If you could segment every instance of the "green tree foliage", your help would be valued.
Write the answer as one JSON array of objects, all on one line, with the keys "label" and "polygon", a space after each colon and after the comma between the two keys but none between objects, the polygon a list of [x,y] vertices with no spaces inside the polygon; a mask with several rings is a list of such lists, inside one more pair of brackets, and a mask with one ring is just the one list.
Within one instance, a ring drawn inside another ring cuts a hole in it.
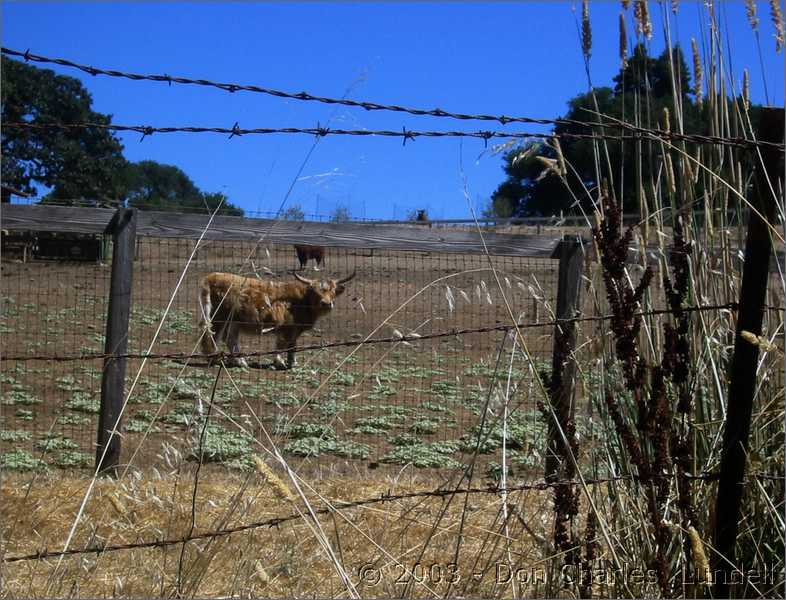
[{"label": "green tree foliage", "polygon": [[[52,129],[19,129],[4,127],[2,133],[2,177],[4,182],[28,193],[34,193],[34,183],[51,188],[50,198],[59,200],[87,198],[98,200],[115,200],[122,197],[125,164],[120,141],[110,132],[99,129],[56,130]],[[92,111],[92,97],[76,78],[57,75],[51,70],[34,67],[2,56],[1,86],[3,123],[20,122],[42,123],[53,122],[86,122],[110,124],[111,116]]]},{"label": "green tree foliage", "polygon": [[[662,149],[658,143],[651,141],[609,141],[605,143],[590,139],[561,137],[560,144],[565,166],[564,177],[554,176],[560,170],[551,166],[560,157],[552,142],[528,142],[504,154],[505,179],[493,194],[487,211],[489,215],[502,217],[558,214],[562,211],[575,211],[578,203],[586,210],[591,209],[590,193],[605,180],[617,198],[622,199],[625,212],[637,211],[642,194],[652,193],[638,183],[657,179],[663,168]],[[585,122],[616,123],[622,121],[646,128],[665,128],[690,134],[709,134],[710,120],[706,115],[707,105],[699,107],[693,99],[689,71],[680,47],[673,48],[671,62],[667,50],[656,58],[648,57],[645,46],[637,45],[624,68],[613,79],[614,87],[598,87],[588,93],[577,95],[568,102],[568,110],[563,119]],[[617,128],[589,127],[570,123],[560,123],[553,128],[555,134],[620,134]],[[753,123],[757,121],[758,107],[753,107],[750,112]],[[695,155],[695,145],[687,144],[686,149]],[[715,101],[731,103],[729,99]]]},{"label": "green tree foliage", "polygon": [[330,218],[330,222],[338,223],[349,222],[351,219],[351,215],[347,206],[340,205],[335,208]]},{"label": "green tree foliage", "polygon": [[300,204],[295,203],[282,211],[280,217],[282,220],[295,221],[302,221],[305,219],[305,215]]},{"label": "green tree foliage", "polygon": [[126,194],[129,206],[143,210],[212,211],[223,202],[219,214],[243,216],[243,210],[228,202],[222,193],[208,193],[200,191],[190,178],[179,167],[159,163],[155,161],[146,160],[128,165],[126,173]]},{"label": "green tree foliage", "polygon": [[[35,193],[36,184],[50,189],[43,202],[71,203],[82,200],[117,205],[128,200],[129,205],[143,209],[168,210],[213,210],[222,202],[221,214],[242,215],[243,211],[228,202],[223,194],[201,192],[179,167],[148,161],[130,163],[122,156],[123,146],[111,132],[100,129],[27,129],[4,127],[2,131],[2,180],[6,184],[28,193]],[[92,97],[77,78],[57,75],[52,70],[42,69],[2,56],[2,122],[59,123],[86,123],[111,124],[111,116],[92,111]]]}]

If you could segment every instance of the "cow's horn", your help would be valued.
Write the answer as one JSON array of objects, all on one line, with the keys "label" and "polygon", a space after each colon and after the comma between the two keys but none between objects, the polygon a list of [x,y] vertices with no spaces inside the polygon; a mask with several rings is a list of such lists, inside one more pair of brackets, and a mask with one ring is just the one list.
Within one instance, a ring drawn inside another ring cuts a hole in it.
[{"label": "cow's horn", "polygon": [[353,279],[356,275],[356,270],[354,270],[352,274],[345,278],[338,280],[337,284],[343,284]]},{"label": "cow's horn", "polygon": [[294,277],[300,281],[308,285],[312,285],[313,284],[313,280],[308,279],[304,277],[303,277],[297,273],[293,273]]}]

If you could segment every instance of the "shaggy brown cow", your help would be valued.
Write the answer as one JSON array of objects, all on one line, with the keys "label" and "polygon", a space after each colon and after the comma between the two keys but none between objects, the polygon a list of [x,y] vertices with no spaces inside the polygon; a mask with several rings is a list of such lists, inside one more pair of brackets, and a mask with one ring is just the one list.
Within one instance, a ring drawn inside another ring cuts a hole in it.
[{"label": "shaggy brown cow", "polygon": [[304,270],[309,259],[314,259],[316,263],[314,270],[319,272],[319,268],[323,263],[325,251],[324,247],[319,246],[299,245],[295,245],[294,248],[295,248],[300,265],[300,270]]},{"label": "shaggy brown cow", "polygon": [[[239,336],[240,332],[261,334],[276,331],[276,350],[282,350],[293,347],[302,333],[312,328],[317,320],[333,308],[335,298],[345,291],[344,284],[354,278],[355,272],[343,279],[310,280],[295,273],[297,281],[279,282],[249,278],[227,273],[212,273],[201,279],[199,296],[200,315],[203,331],[201,342],[202,353],[207,354],[218,352],[218,342],[225,342],[230,353],[240,353]],[[291,368],[294,364],[294,350],[288,350],[286,364],[280,354],[276,356],[275,364],[280,368]],[[241,357],[232,360],[232,364],[248,367],[246,360]],[[218,324],[218,336],[212,327]]]}]

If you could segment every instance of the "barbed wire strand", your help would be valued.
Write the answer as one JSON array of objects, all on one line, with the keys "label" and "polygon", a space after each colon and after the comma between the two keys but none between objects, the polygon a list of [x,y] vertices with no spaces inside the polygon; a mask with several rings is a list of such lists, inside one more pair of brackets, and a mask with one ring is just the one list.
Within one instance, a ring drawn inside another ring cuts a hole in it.
[{"label": "barbed wire strand", "polygon": [[[398,105],[320,96],[304,92],[293,93],[260,86],[211,81],[207,79],[196,79],[164,74],[141,74],[101,68],[78,63],[65,59],[48,57],[31,53],[29,49],[24,52],[2,47],[3,54],[22,58],[26,61],[63,66],[76,69],[94,76],[101,75],[138,81],[151,81],[189,85],[195,85],[216,88],[232,93],[240,91],[259,93],[280,98],[362,108],[368,111],[384,111],[404,113],[416,116],[427,116],[467,121],[478,121],[497,122],[503,125],[510,123],[520,123],[544,125],[563,125],[580,127],[621,129],[639,134],[635,138],[647,135],[668,139],[747,147],[754,146],[772,146],[783,148],[783,144],[738,138],[726,138],[718,136],[703,136],[692,134],[682,134],[655,128],[649,129],[628,123],[614,122],[590,122],[571,119],[548,119],[519,116],[493,115],[446,111],[440,108],[430,109],[415,108]],[[565,134],[561,133],[530,135],[526,137],[548,138]],[[608,136],[612,139],[620,139],[619,136]],[[518,137],[509,135],[500,137]]]},{"label": "barbed wire strand", "polygon": [[[215,133],[228,135],[229,139],[246,135],[303,134],[321,137],[332,135],[402,138],[404,143],[420,138],[469,138],[482,139],[486,145],[491,139],[550,139],[554,138],[588,140],[636,141],[649,138],[658,139],[660,134],[653,131],[644,130],[622,135],[564,132],[555,133],[484,131],[432,131],[410,130],[403,126],[401,130],[379,130],[361,129],[357,130],[337,129],[319,126],[308,128],[287,127],[281,128],[260,127],[256,128],[240,128],[238,121],[231,127],[177,126],[158,127],[147,125],[128,125],[85,122],[69,123],[45,122],[9,122],[3,124],[5,128],[40,130],[52,130],[97,129],[120,132],[134,132],[142,134],[141,141],[155,133]],[[719,144],[744,148],[752,146],[770,146],[783,150],[785,144],[768,142],[753,142],[742,139],[723,138],[694,134],[669,134],[661,137],[689,142],[707,144]]]},{"label": "barbed wire strand", "polygon": [[[95,360],[111,358],[142,359],[170,359],[183,360],[193,358],[203,358],[211,360],[234,358],[252,358],[273,355],[290,351],[299,352],[359,345],[359,340],[342,340],[334,342],[325,342],[264,351],[234,353],[220,352],[207,354],[197,353],[128,353],[124,354],[90,353],[75,355],[22,355],[0,356],[0,363],[4,361],[42,361],[63,362]],[[509,331],[516,328],[523,329],[533,329],[553,326],[565,323],[593,322],[613,319],[613,314],[603,315],[557,319],[511,325],[497,325],[474,328],[454,329],[428,334],[406,335],[397,335],[366,340],[361,344],[366,345],[393,343],[408,343],[478,333],[487,333],[497,331]],[[724,304],[687,307],[680,310],[687,313],[739,309],[737,301]],[[666,308],[647,311],[639,311],[634,315],[645,317],[672,314],[673,309]],[[771,310],[783,310],[778,307],[766,306]]]},{"label": "barbed wire strand", "polygon": [[[30,554],[5,557],[0,562],[10,563],[88,554],[101,554],[108,552],[150,548],[161,548],[193,541],[207,540],[265,527],[277,527],[284,523],[304,518],[304,513],[291,513],[291,514],[243,524],[232,527],[204,532],[181,537],[111,545],[96,544],[89,547],[78,549],[74,548],[63,551],[49,551],[45,549]],[[577,480],[561,480],[549,482],[541,481],[504,487],[496,486],[442,489],[394,494],[384,493],[380,495],[351,501],[335,500],[333,506],[313,509],[314,514],[329,514],[337,510],[346,510],[381,503],[428,497],[438,498],[462,494],[497,494],[531,490],[544,490],[559,486],[580,484]],[[613,482],[639,480],[642,476],[632,475],[625,475],[584,480],[587,485],[597,485]],[[696,475],[686,475],[691,480],[715,481],[719,478],[719,473],[705,473]],[[781,476],[753,473],[753,477],[772,480],[783,480]],[[664,473],[662,477],[672,477],[674,474]]]}]

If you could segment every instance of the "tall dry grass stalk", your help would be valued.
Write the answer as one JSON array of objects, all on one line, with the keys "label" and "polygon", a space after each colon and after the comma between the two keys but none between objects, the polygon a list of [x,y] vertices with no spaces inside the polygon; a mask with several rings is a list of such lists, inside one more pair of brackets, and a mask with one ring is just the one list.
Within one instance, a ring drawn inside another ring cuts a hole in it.
[{"label": "tall dry grass stalk", "polygon": [[[728,391],[728,376],[736,319],[733,311],[691,314],[680,310],[683,305],[737,301],[739,295],[749,186],[756,161],[754,153],[722,145],[654,142],[622,145],[641,165],[640,230],[622,236],[618,253],[596,237],[599,254],[608,256],[602,266],[588,272],[589,310],[616,314],[610,332],[599,324],[585,342],[598,362],[596,378],[582,369],[584,391],[603,420],[605,439],[597,440],[597,461],[610,473],[634,474],[639,482],[615,486],[601,504],[614,527],[623,528],[633,520],[645,524],[615,549],[626,560],[654,569],[658,576],[657,588],[644,586],[635,592],[617,586],[612,593],[628,597],[631,593],[684,596],[705,595],[712,548],[701,541],[713,538],[714,521],[703,507],[715,505],[716,484],[693,479],[697,474],[717,472]],[[676,63],[669,62],[673,79],[671,97],[656,100],[647,89],[636,96],[624,120],[635,125],[688,133],[703,131],[722,137],[755,137],[756,114],[748,67],[744,68],[741,89],[734,85],[726,65],[732,62],[733,40],[727,44],[713,4],[701,6],[701,16],[711,24],[707,32],[691,38],[694,77],[687,90],[679,90]],[[749,468],[743,519],[749,526],[738,539],[738,564],[741,569],[783,567],[784,527],[772,508],[784,499],[782,481],[761,476],[763,467],[776,478],[784,474],[783,311],[766,311],[766,336],[747,336],[763,351],[755,402],[759,417],[754,417],[749,449],[755,458]],[[734,593],[761,597],[781,593],[783,575]],[[645,310],[666,304],[674,310],[671,316],[631,320],[631,309]],[[591,216],[599,231],[610,224],[620,206],[607,200],[607,207]],[[606,169],[603,144],[595,147],[595,160],[603,180],[618,182],[618,171]],[[634,3],[637,34],[646,37],[648,12],[644,3]],[[782,309],[783,274],[773,274],[770,301]],[[755,2],[746,2],[747,21],[758,36],[759,24]],[[632,247],[644,257],[638,265],[616,262]],[[660,258],[643,240],[654,240],[662,250]],[[620,17],[620,57],[622,61],[624,13]],[[780,7],[771,8],[774,23],[781,22]],[[652,282],[644,286],[649,268],[657,270]],[[781,51],[780,27],[776,25],[776,51]],[[663,28],[669,32],[665,10]],[[766,98],[766,71],[762,70]]]},{"label": "tall dry grass stalk", "polygon": [[750,81],[749,72],[747,68],[743,70],[742,96],[743,106],[747,111],[750,107]]}]

